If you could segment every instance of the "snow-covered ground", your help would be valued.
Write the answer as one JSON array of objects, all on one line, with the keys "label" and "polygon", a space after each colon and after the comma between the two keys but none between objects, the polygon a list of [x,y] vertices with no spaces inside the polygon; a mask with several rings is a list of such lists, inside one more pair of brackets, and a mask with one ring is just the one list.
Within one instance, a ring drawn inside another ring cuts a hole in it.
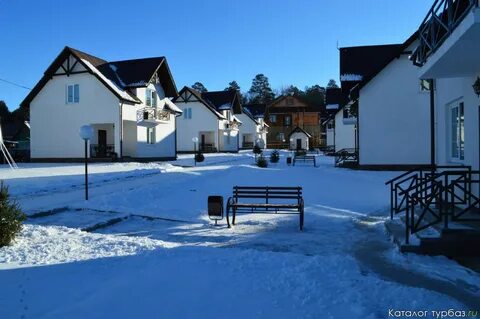
[{"label": "snow-covered ground", "polygon": [[[185,155],[171,163],[114,163],[90,165],[90,201],[83,200],[83,166],[79,164],[29,164],[14,172],[0,166],[0,175],[27,214],[43,217],[30,218],[14,245],[0,249],[0,318],[289,318],[387,318],[390,310],[478,310],[480,306],[480,275],[446,258],[400,254],[385,232],[389,194],[383,182],[398,173],[356,171],[333,168],[332,159],[320,156],[317,169],[310,165],[286,166],[283,152],[281,162],[263,170],[253,165],[253,156],[249,151],[238,154],[209,154],[204,162],[193,168],[192,155]],[[234,228],[228,229],[224,220],[215,228],[206,216],[207,195],[229,196],[233,185],[303,186],[305,202],[305,230],[298,231],[298,216],[260,215],[240,215]]]}]

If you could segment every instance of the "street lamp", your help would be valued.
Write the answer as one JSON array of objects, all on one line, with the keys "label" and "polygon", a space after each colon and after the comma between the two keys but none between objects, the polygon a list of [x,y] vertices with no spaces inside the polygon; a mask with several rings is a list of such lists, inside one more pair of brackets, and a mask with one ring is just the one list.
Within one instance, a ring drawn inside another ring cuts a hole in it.
[{"label": "street lamp", "polygon": [[198,141],[198,137],[194,137],[193,136],[192,141],[194,144],[194,159],[195,167],[197,162],[196,159],[196,148]]},{"label": "street lamp", "polygon": [[293,138],[290,138],[290,142],[289,149],[292,150],[293,148],[292,143],[293,145]]},{"label": "street lamp", "polygon": [[89,125],[83,125],[80,129],[79,133],[80,137],[84,140],[85,150],[85,200],[88,200],[88,142],[93,136],[93,127]]}]

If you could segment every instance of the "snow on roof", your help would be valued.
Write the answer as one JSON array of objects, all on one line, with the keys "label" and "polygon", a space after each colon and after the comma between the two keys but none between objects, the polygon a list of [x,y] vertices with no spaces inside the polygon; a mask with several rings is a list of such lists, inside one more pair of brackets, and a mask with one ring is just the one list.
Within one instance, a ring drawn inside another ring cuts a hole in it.
[{"label": "snow on roof", "polygon": [[125,100],[137,103],[138,101],[131,96],[125,91],[117,86],[115,83],[106,77],[95,67],[88,61],[84,59],[81,59],[84,64],[90,69],[100,78],[113,90],[120,96]]},{"label": "snow on roof", "polygon": [[241,124],[242,124],[242,120],[241,122],[234,114],[232,117],[233,120]]},{"label": "snow on roof", "polygon": [[165,98],[159,101],[161,107],[167,108],[176,113],[182,114],[184,112],[179,108],[168,98]]},{"label": "snow on roof", "polygon": [[231,107],[231,103],[227,103],[220,105],[218,108],[218,110],[229,110]]}]

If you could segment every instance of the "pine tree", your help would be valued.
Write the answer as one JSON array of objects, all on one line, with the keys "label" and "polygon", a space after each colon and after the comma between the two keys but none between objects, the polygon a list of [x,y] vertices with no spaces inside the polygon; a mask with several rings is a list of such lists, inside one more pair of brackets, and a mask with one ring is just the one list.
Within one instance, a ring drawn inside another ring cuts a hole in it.
[{"label": "pine tree", "polygon": [[272,90],[269,83],[268,77],[262,74],[257,74],[252,81],[252,85],[248,93],[250,98],[249,101],[251,103],[264,103],[266,104],[270,102],[274,99],[275,95]]},{"label": "pine tree", "polygon": [[330,79],[327,85],[327,88],[337,88],[339,87],[334,79]]},{"label": "pine tree", "polygon": [[208,91],[206,87],[200,82],[195,82],[192,86],[192,88],[201,93],[207,92]]},{"label": "pine tree", "polygon": [[305,95],[305,92],[304,92],[297,87],[292,85],[285,87],[280,90],[281,95],[287,96],[288,95],[292,96],[301,97]]},{"label": "pine tree", "polygon": [[240,91],[240,87],[238,83],[235,80],[230,82],[229,83],[228,87],[225,88],[224,91],[233,90],[235,90]]},{"label": "pine tree", "polygon": [[8,188],[0,181],[0,247],[5,246],[10,244],[14,238],[22,228],[22,224],[26,217],[20,209],[17,203],[13,201],[9,198]]},{"label": "pine tree", "polygon": [[316,84],[310,87],[306,87],[305,89],[305,93],[304,98],[307,103],[311,105],[318,106],[324,106],[325,104],[325,88],[320,86]]}]

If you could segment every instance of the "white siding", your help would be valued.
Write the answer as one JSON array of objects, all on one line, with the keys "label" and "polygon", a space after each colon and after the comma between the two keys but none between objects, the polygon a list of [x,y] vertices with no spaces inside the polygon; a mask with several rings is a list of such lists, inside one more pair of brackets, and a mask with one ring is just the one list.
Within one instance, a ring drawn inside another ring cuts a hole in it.
[{"label": "white siding", "polygon": [[[90,74],[86,73],[68,76],[54,76],[35,97],[30,104],[31,144],[31,158],[82,158],[84,151],[84,144],[79,135],[79,128],[86,124],[105,124],[110,123],[115,125],[115,135],[113,139],[117,152],[119,151],[120,137],[118,128],[120,124],[119,101],[103,84]],[[80,98],[79,103],[71,104],[66,103],[66,84],[79,84]]]},{"label": "white siding", "polygon": [[418,76],[418,68],[412,64],[407,55],[402,55],[399,59],[395,59],[364,87],[360,90],[359,105],[359,155],[360,165],[407,165],[430,164],[429,91],[421,91]]},{"label": "white siding", "polygon": [[198,137],[200,140],[199,132],[214,132],[215,136],[215,145],[218,150],[218,135],[219,121],[216,115],[199,102],[188,102],[190,103],[177,102],[176,105],[185,112],[186,107],[192,109],[192,119],[185,119],[184,116],[177,118],[177,143],[178,151],[185,152],[190,152],[194,150],[194,145],[192,141],[192,137]]},{"label": "white siding", "polygon": [[[448,165],[459,164],[470,165],[474,169],[479,169],[479,137],[480,133],[479,128],[479,110],[480,100],[474,93],[472,86],[478,75],[459,78],[443,79],[437,80],[436,87],[436,101],[435,105],[436,109],[436,160],[438,165]],[[464,136],[465,136],[464,161],[452,160],[450,154],[450,141],[449,137],[450,125],[448,107],[453,101],[460,101],[464,102],[465,131]]]},{"label": "white siding", "polygon": [[355,125],[347,125],[343,124],[343,110],[341,110],[336,113],[335,118],[335,152],[345,148],[355,148]]}]

